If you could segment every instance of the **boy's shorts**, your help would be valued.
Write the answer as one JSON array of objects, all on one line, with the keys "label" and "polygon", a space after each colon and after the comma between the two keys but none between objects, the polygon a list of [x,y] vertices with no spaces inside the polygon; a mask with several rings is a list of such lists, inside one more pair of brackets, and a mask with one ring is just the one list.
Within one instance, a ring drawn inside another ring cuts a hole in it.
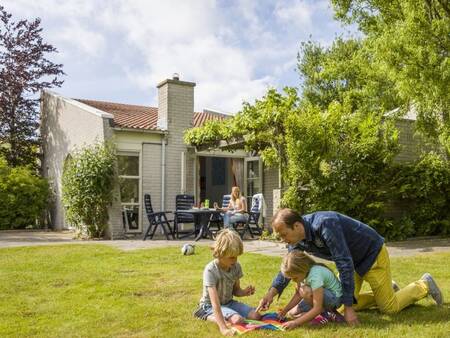
[{"label": "boy's shorts", "polygon": [[[244,318],[247,318],[250,312],[255,310],[255,308],[249,306],[243,303],[233,300],[225,304],[221,305],[222,314],[226,320],[229,319],[233,315],[237,314]],[[203,320],[206,320],[208,316],[213,315],[214,313],[212,305],[208,304],[200,304],[198,308],[194,313],[194,316]]]}]

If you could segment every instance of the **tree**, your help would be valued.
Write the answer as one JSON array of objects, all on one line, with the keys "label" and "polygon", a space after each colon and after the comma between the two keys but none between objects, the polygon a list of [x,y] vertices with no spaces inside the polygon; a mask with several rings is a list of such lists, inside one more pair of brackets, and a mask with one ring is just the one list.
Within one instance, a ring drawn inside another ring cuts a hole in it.
[{"label": "tree", "polygon": [[387,182],[390,165],[398,150],[398,134],[392,120],[385,119],[378,113],[355,112],[336,102],[329,105],[325,111],[316,106],[309,104],[303,106],[299,113],[290,115],[286,125],[286,139],[288,160],[287,189],[283,198],[284,205],[306,212],[318,210],[335,210],[368,222],[382,217],[388,195]]},{"label": "tree", "polygon": [[211,121],[199,128],[192,128],[185,133],[185,142],[191,145],[212,147],[217,146],[219,141],[225,141],[229,144],[228,149],[232,149],[237,143],[237,147],[243,147],[246,151],[258,153],[262,158],[265,165],[272,166],[279,165],[283,171],[287,164],[285,137],[285,124],[287,119],[290,114],[298,109],[299,101],[297,92],[294,88],[286,87],[281,94],[274,89],[269,89],[265,96],[260,99],[256,100],[254,104],[244,103],[242,110],[233,117],[224,121]]},{"label": "tree", "polygon": [[372,54],[380,68],[384,69],[386,77],[395,83],[395,88],[399,95],[406,102],[405,110],[413,108],[417,111],[420,130],[431,139],[439,142],[447,149],[447,155],[450,155],[450,5],[448,0],[332,0],[337,18],[344,22],[357,24],[361,32],[365,34],[366,39],[371,47]]},{"label": "tree", "polygon": [[42,29],[40,25],[41,21],[38,17],[32,21],[22,20],[15,22],[11,19],[12,15],[6,12],[4,7],[0,6],[0,155],[3,155],[10,166],[31,165],[36,167],[39,147],[39,141],[38,128],[39,124],[38,107],[39,100],[35,95],[44,88],[59,87],[63,82],[57,77],[64,74],[61,64],[55,64],[46,58],[46,53],[53,53],[57,51],[53,46],[44,42],[41,35]]},{"label": "tree", "polygon": [[345,105],[352,111],[357,111],[371,113],[375,112],[383,114],[399,106],[401,102],[395,89],[395,83],[386,77],[383,71],[372,57],[372,53],[366,40],[353,38],[346,40],[338,37],[329,48],[324,48],[312,41],[302,43],[298,58],[297,68],[302,81],[302,97],[304,101],[326,110],[331,103],[338,102]]}]

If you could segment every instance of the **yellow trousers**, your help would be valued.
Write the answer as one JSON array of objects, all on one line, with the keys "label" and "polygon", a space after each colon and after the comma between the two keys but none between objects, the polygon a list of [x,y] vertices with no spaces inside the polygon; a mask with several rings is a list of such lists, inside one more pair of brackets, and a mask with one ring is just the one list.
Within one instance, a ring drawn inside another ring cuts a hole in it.
[{"label": "yellow trousers", "polygon": [[[397,292],[393,291],[389,255],[384,244],[375,262],[369,271],[362,277],[355,273],[355,296],[357,303],[354,307],[356,311],[373,307],[377,307],[382,313],[397,313],[406,307],[427,296],[428,292],[428,287],[425,281],[419,280],[410,284]],[[372,292],[360,293],[363,281],[369,282]]]}]

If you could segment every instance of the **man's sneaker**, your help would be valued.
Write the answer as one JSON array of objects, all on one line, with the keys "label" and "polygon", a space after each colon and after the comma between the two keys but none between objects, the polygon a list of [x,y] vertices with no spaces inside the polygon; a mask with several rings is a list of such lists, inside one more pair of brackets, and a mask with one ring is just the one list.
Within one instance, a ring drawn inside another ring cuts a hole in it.
[{"label": "man's sneaker", "polygon": [[443,304],[443,297],[441,292],[435,281],[432,276],[428,273],[425,273],[421,278],[421,280],[425,281],[427,283],[428,287],[428,295],[430,295],[439,306]]},{"label": "man's sneaker", "polygon": [[400,289],[399,285],[393,280],[392,281],[392,287],[394,291],[394,292],[398,292]]}]

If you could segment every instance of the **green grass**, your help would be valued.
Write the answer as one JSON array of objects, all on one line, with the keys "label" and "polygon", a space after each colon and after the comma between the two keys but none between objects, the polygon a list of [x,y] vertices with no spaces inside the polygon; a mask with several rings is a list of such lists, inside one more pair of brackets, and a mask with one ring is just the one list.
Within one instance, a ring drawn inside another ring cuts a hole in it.
[{"label": "green grass", "polygon": [[[193,319],[192,313],[201,295],[203,266],[212,258],[207,247],[198,247],[195,256],[182,256],[178,247],[125,252],[105,246],[77,245],[65,246],[0,249],[0,336],[77,337],[211,337],[220,336],[216,324]],[[396,315],[390,316],[371,311],[358,313],[362,324],[357,328],[331,324],[319,329],[305,327],[289,332],[278,332],[262,331],[246,334],[247,337],[371,337],[448,337],[450,332],[450,318],[449,303],[438,309],[431,300],[425,299]],[[423,272],[428,271],[434,275],[444,292],[445,299],[450,299],[450,253],[440,254],[423,254],[413,257],[392,259],[393,276],[401,286],[417,279]],[[278,269],[280,258],[245,253],[240,259],[245,275],[240,285],[254,284],[257,289],[256,295],[242,300],[255,306],[268,287]],[[279,304],[274,304],[274,309],[285,301],[294,288],[289,287]]]}]

